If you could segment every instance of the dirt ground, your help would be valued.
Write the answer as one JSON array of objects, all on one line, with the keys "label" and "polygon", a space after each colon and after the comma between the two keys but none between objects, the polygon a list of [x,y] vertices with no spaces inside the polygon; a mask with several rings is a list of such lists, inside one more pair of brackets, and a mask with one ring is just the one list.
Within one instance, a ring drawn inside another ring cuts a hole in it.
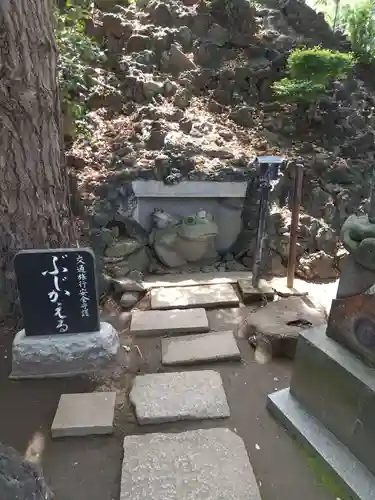
[{"label": "dirt ground", "polygon": [[[232,414],[230,419],[215,421],[187,422],[139,427],[127,399],[132,377],[137,372],[155,372],[165,370],[160,364],[160,351],[158,339],[144,339],[128,353],[125,348],[121,347],[120,359],[115,369],[98,379],[84,378],[57,380],[23,381],[9,381],[7,375],[10,368],[10,351],[12,332],[7,333],[0,352],[0,440],[13,446],[32,460],[39,461],[43,468],[47,481],[55,493],[57,500],[119,500],[122,451],[122,440],[125,435],[164,431],[168,432],[217,426],[229,427],[237,432],[244,440],[264,500],[328,500],[336,497],[321,486],[318,479],[312,472],[300,448],[266,410],[266,398],[269,393],[288,386],[292,363],[286,360],[275,360],[267,364],[258,364],[254,359],[254,353],[246,339],[238,340],[243,357],[243,363],[224,363],[212,365],[199,365],[199,368],[215,368],[221,372]],[[115,422],[115,430],[113,436],[74,438],[51,440],[49,430],[61,394],[101,390],[116,390],[118,394]],[[122,346],[129,345],[129,338],[125,331],[121,336]]]}]

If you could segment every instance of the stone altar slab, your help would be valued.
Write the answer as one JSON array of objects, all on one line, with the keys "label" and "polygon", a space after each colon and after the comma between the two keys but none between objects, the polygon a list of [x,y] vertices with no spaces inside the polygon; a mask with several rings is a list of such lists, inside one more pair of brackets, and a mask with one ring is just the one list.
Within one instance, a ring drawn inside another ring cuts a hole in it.
[{"label": "stone altar slab", "polygon": [[206,312],[203,308],[195,308],[193,309],[176,309],[164,310],[142,311],[133,311],[131,323],[131,333],[140,336],[154,336],[168,334],[181,334],[199,332],[205,332],[209,331],[208,320]]},{"label": "stone altar slab", "polygon": [[232,331],[222,332],[212,332],[196,335],[192,335],[176,338],[162,338],[162,364],[167,365],[173,365],[194,364],[202,362],[209,362],[223,360],[238,360],[242,358],[236,341]]},{"label": "stone altar slab", "polygon": [[68,394],[63,394],[60,399],[56,413],[51,428],[51,433],[53,438],[61,437],[95,435],[111,434],[113,431],[113,424],[116,396],[116,392],[98,392],[96,393]]},{"label": "stone altar slab", "polygon": [[151,289],[151,309],[170,309],[181,308],[204,307],[239,306],[239,299],[233,287],[229,284],[217,284],[213,285],[193,286]]},{"label": "stone altar slab", "polygon": [[149,374],[137,376],[134,381],[130,396],[130,400],[135,408],[137,419],[140,425],[153,424],[183,420],[193,420],[222,418],[231,416],[220,374],[211,370],[186,372]]},{"label": "stone altar slab", "polygon": [[115,360],[119,347],[119,340],[118,333],[110,323],[101,322],[99,331],[89,333],[50,335],[30,337],[25,334],[24,330],[17,333],[14,339],[12,349],[12,371],[10,375],[11,379],[55,378],[72,376],[95,372],[106,367]]},{"label": "stone altar slab", "polygon": [[242,439],[228,428],[204,429],[178,433],[158,433],[139,436],[126,436],[124,440],[124,457],[122,468],[120,500],[164,500],[168,499],[193,500],[261,500],[259,488]]},{"label": "stone altar slab", "polygon": [[145,277],[143,284],[146,289],[166,287],[187,286],[221,284],[225,283],[232,284],[236,284],[239,279],[251,279],[251,273],[248,271],[215,271],[205,273],[201,272],[191,273],[184,273],[176,275],[168,274],[155,276],[151,275]]}]

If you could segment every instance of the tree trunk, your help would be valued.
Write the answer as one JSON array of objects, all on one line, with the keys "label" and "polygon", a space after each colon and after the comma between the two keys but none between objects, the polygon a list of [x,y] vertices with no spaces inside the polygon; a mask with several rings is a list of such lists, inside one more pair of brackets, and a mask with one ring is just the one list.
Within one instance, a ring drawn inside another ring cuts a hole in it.
[{"label": "tree trunk", "polygon": [[76,241],[74,223],[70,220],[67,171],[63,161],[59,95],[58,89],[51,0],[0,0],[0,208],[0,317],[9,312],[8,304],[14,304],[16,293],[13,271],[13,257],[18,250],[28,248],[65,247]]}]

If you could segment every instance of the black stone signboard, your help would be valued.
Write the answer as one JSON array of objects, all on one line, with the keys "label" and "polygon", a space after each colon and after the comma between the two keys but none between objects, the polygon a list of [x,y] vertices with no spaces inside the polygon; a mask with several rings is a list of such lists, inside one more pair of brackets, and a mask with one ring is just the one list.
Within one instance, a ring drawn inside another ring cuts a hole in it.
[{"label": "black stone signboard", "polygon": [[70,249],[26,250],[18,253],[15,258],[14,265],[20,297],[24,323],[26,336],[60,334],[71,334],[92,332],[100,330],[97,294],[94,253],[89,249],[85,248]]}]

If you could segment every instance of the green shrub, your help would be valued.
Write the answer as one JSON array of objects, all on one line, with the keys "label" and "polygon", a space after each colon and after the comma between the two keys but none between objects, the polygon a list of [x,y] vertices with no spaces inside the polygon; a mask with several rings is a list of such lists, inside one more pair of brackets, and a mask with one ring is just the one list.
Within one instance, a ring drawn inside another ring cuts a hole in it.
[{"label": "green shrub", "polygon": [[275,95],[284,100],[292,102],[307,102],[305,103],[313,102],[325,93],[325,85],[317,83],[313,83],[310,79],[304,81],[285,78],[274,83],[273,88]]},{"label": "green shrub", "polygon": [[366,1],[366,2],[354,7],[347,6],[343,11],[342,16],[342,24],[351,42],[353,51],[359,62],[366,64],[371,63],[375,58],[375,22],[373,18],[372,3]]},{"label": "green shrub", "polygon": [[89,37],[85,33],[85,22],[88,17],[87,6],[89,2],[82,1],[80,6],[67,1],[64,10],[57,11],[55,33],[58,52],[58,73],[61,92],[62,107],[63,111],[73,116],[77,121],[78,125],[82,124],[82,119],[85,114],[85,102],[90,89],[97,83],[91,66],[97,66],[105,61],[105,54],[97,42]]},{"label": "green shrub", "polygon": [[299,48],[292,51],[288,58],[287,65],[287,69],[288,77],[274,83],[273,88],[275,95],[289,102],[313,102],[325,93],[328,85],[332,80],[343,78],[347,76],[352,67],[353,62],[353,58],[351,54],[342,53],[320,48],[320,47],[307,48]]},{"label": "green shrub", "polygon": [[330,79],[337,79],[346,76],[352,66],[353,61],[351,55],[318,47],[305,49],[301,48],[293,50],[288,59],[287,68],[291,79],[300,80],[309,80],[324,84]]}]

